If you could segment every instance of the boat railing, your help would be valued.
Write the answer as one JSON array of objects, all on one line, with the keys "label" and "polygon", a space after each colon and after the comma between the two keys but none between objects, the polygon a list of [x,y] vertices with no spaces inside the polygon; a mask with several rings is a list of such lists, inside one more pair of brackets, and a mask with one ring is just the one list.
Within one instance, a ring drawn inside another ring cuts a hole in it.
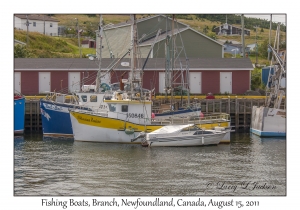
[{"label": "boat railing", "polygon": [[217,114],[212,114],[204,116],[194,117],[196,116],[177,117],[161,117],[152,119],[152,124],[182,124],[191,123],[198,124],[213,123],[226,122],[230,120],[230,115],[225,113],[219,113]]},{"label": "boat railing", "polygon": [[55,102],[67,104],[74,104],[74,105],[78,104],[78,98],[74,95],[60,93],[54,92],[46,92],[47,94],[44,99],[45,100]]},{"label": "boat railing", "polygon": [[95,109],[91,109],[93,110],[89,109],[87,111],[86,107],[82,106],[77,106],[73,108],[70,109],[74,111],[75,110],[77,111],[75,112],[82,113],[88,113],[93,115],[102,116],[108,116],[108,111],[106,111]]}]

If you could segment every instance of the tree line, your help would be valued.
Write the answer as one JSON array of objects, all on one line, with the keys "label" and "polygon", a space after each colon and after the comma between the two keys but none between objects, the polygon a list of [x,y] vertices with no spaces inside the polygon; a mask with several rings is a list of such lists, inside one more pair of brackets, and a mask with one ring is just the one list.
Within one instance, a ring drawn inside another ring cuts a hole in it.
[{"label": "tree line", "polygon": [[[241,15],[227,14],[195,14],[196,18],[202,20],[200,19],[205,19],[209,20],[213,22],[220,22],[221,24],[226,23],[226,15],[227,17],[227,23],[230,24],[234,24],[241,25]],[[258,18],[244,17],[244,24],[245,28],[252,30],[255,30],[254,26],[259,26],[260,28],[269,29],[270,27],[270,21],[263,19]],[[189,20],[193,17],[187,14],[179,14],[181,15],[176,15],[176,17]],[[281,31],[286,32],[286,26],[281,23],[280,25]],[[277,23],[272,22],[272,30],[276,30],[277,28]]]}]

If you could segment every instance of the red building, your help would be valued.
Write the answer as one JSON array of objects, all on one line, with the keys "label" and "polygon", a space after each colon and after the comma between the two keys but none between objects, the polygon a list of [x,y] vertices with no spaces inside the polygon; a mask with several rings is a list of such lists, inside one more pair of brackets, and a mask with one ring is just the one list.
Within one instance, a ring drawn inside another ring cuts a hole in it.
[{"label": "red building", "polygon": [[[79,90],[82,85],[95,84],[96,75],[99,70],[98,60],[94,60],[75,58],[40,58],[36,59],[26,58],[16,58],[14,61],[15,89],[25,95],[37,95],[48,91],[65,92],[63,93]],[[221,93],[244,94],[251,86],[251,71],[253,67],[249,58],[193,58],[188,60],[190,92],[194,94],[205,94],[209,93],[217,94]],[[149,59],[145,67],[143,74],[143,87],[149,89],[155,88],[155,93],[164,93],[165,75],[165,59],[161,58]],[[110,83],[119,82],[122,75],[124,80],[130,76],[130,66],[119,63],[112,69],[109,68],[117,61],[109,58],[102,59],[101,67],[102,73],[111,70],[104,78],[101,82]],[[178,68],[183,65],[175,62],[174,69],[178,72]],[[182,74],[183,79],[187,77],[185,70]],[[127,61],[130,65],[130,59],[123,59],[122,63]],[[143,65],[143,59],[139,65],[139,70]],[[177,76],[177,82],[181,76]]]},{"label": "red building", "polygon": [[89,40],[82,40],[81,44],[82,48],[96,48],[96,44],[95,40],[91,39],[87,39]]}]

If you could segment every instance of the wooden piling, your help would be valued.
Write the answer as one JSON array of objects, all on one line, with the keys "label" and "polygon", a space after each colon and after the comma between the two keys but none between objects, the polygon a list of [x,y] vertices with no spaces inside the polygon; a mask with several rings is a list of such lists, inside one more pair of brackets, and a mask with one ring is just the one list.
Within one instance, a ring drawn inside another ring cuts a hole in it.
[{"label": "wooden piling", "polygon": [[248,99],[244,99],[244,109],[243,110],[244,114],[243,112],[244,122],[244,129],[245,131],[247,126],[246,123],[246,100]]},{"label": "wooden piling", "polygon": [[29,112],[30,116],[30,131],[32,131],[32,101],[31,99],[29,104],[30,108],[30,114]]},{"label": "wooden piling", "polygon": [[235,125],[236,129],[239,129],[239,105],[238,107],[239,103],[238,105],[238,100],[236,97],[235,102]]},{"label": "wooden piling", "polygon": [[39,129],[39,102],[38,102],[36,103],[35,104],[35,116],[34,114],[35,118],[35,130],[38,131]]}]

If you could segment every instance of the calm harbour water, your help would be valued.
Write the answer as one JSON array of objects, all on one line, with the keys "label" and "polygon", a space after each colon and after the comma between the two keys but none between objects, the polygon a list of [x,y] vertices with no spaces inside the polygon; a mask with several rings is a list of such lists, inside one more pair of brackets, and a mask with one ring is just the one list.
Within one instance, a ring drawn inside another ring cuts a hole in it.
[{"label": "calm harbour water", "polygon": [[71,140],[43,139],[42,134],[26,134],[21,137],[14,137],[14,196],[21,196],[201,196],[211,196],[234,195],[238,196],[249,195],[286,195],[286,138],[262,138],[246,133],[231,133],[231,143],[214,146],[194,147],[168,147],[146,148],[138,144],[93,143],[75,142]]}]

